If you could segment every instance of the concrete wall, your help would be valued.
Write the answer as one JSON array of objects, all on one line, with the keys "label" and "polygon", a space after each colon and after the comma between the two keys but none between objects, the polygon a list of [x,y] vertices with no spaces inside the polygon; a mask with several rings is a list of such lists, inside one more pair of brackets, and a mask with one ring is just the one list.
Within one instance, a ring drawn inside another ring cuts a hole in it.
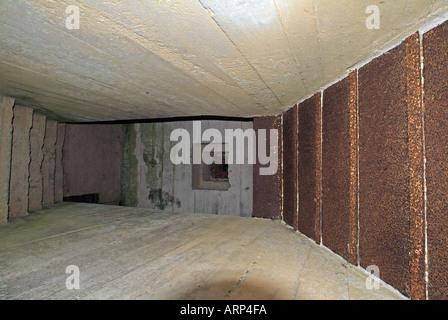
[{"label": "concrete wall", "polygon": [[11,168],[9,194],[9,217],[24,216],[28,214],[29,175],[30,153],[30,130],[32,126],[33,114],[33,110],[29,108],[24,108],[16,105],[13,109],[14,116],[13,121],[12,151],[11,154]]},{"label": "concrete wall", "polygon": [[[120,201],[120,194],[121,177],[120,173],[123,145],[123,126],[118,124],[66,124],[65,127],[66,132],[62,150],[62,161],[58,153],[55,156],[55,162],[61,161],[64,169],[63,174],[63,197],[65,198],[90,194],[99,194],[98,202],[102,204],[111,204],[118,205]],[[55,136],[56,150],[61,150],[61,149]],[[61,184],[60,177],[56,184]],[[61,136],[58,140],[62,140]]]},{"label": "concrete wall", "polygon": [[[124,152],[122,178],[122,205],[133,206],[171,211],[207,213],[241,216],[252,216],[253,170],[251,165],[229,165],[229,178],[230,188],[226,190],[201,190],[193,189],[193,182],[192,151],[190,155],[190,164],[173,165],[170,159],[170,150],[177,142],[170,142],[171,131],[178,128],[186,129],[190,134],[192,144],[193,121],[173,121],[171,122],[125,124]],[[214,128],[220,131],[224,140],[224,129],[240,129],[245,130],[253,127],[252,122],[227,121],[215,120],[202,120],[201,124],[202,132],[207,129]]]},{"label": "concrete wall", "polygon": [[448,299],[448,293],[448,128],[448,87],[447,83],[448,57],[448,21],[423,34],[414,34],[393,49],[351,72],[348,76],[283,113],[283,185],[276,190],[283,195],[283,220],[315,241],[329,248],[350,262],[363,268],[377,266],[383,280],[413,299]]},{"label": "concrete wall", "polygon": [[[61,185],[55,184],[56,176],[59,180],[63,170],[61,163],[53,161],[56,153],[55,135],[62,137],[66,134],[63,126],[59,127],[57,123],[36,112],[30,108],[14,105],[14,99],[1,96],[0,101],[0,183],[0,224],[6,224],[10,218],[25,216],[30,212],[42,209],[62,200],[55,195],[62,192]],[[59,144],[62,145],[62,139]]]},{"label": "concrete wall", "polygon": [[9,183],[10,177],[11,155],[12,131],[13,107],[15,99],[4,96],[0,96],[0,225],[7,224],[9,208],[8,204],[9,200]]}]

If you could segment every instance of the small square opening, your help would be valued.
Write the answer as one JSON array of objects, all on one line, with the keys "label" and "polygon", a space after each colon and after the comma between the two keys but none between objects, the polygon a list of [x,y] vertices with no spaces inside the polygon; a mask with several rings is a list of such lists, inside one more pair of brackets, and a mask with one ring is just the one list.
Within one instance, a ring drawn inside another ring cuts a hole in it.
[{"label": "small square opening", "polygon": [[[214,154],[213,152],[209,155],[215,159],[212,164],[206,164],[202,161],[201,164],[193,164],[193,189],[210,190],[226,190],[230,187],[229,178],[229,167],[227,159],[228,154],[226,151],[226,146],[227,145],[223,144],[220,154]],[[209,144],[201,144],[201,153],[203,148]],[[218,159],[219,161],[215,161]]]}]

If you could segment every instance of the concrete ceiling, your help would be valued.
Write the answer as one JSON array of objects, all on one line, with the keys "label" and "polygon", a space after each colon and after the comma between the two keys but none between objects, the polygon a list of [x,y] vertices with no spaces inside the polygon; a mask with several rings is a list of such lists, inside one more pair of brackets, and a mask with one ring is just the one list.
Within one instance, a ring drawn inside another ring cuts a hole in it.
[{"label": "concrete ceiling", "polygon": [[[350,69],[391,46],[436,18],[448,13],[448,0],[186,0],[182,1],[130,0],[102,1],[96,0],[0,0],[0,94],[14,96],[19,104],[35,107],[60,120],[79,121],[114,120],[203,115],[242,116],[277,114],[347,73]],[[80,30],[66,29],[66,7],[73,4],[80,8]],[[366,29],[367,5],[379,6],[381,17],[379,30]]]}]

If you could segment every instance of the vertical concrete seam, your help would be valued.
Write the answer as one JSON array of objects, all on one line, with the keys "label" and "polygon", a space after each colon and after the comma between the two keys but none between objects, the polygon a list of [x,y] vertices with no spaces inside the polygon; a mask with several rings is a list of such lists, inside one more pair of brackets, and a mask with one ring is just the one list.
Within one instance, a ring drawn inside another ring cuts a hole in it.
[{"label": "vertical concrete seam", "polygon": [[284,180],[283,176],[284,172],[283,166],[284,152],[284,144],[283,139],[284,141],[283,130],[283,112],[280,116],[280,122],[281,150],[280,154],[281,160],[280,168],[281,186],[281,209],[280,207],[281,213],[281,221],[284,221]]},{"label": "vertical concrete seam", "polygon": [[357,70],[353,70],[349,75],[349,104],[348,108],[349,118],[349,137],[350,141],[349,146],[350,169],[349,194],[350,199],[349,214],[349,242],[348,247],[349,261],[355,266],[358,262],[358,222],[358,157],[358,113]]},{"label": "vertical concrete seam", "polygon": [[298,230],[299,226],[299,207],[300,203],[299,201],[300,197],[299,178],[299,159],[300,155],[299,150],[299,132],[300,120],[299,122],[300,116],[300,105],[296,104],[296,108],[297,112],[296,117],[296,121],[295,144],[296,154],[295,175],[296,173],[295,181],[296,191],[295,189],[296,195],[296,201],[295,216],[296,214],[295,221],[295,226],[293,226],[295,230]]},{"label": "vertical concrete seam", "polygon": [[41,177],[41,182],[40,180],[41,188],[41,206],[39,207],[43,208],[43,202],[44,204],[43,197],[43,190],[44,176],[42,171],[44,162],[45,154],[45,148],[44,150],[45,142],[45,138],[47,130],[47,122],[48,120],[46,116],[45,119],[44,133],[43,137],[41,147],[42,156],[40,160],[40,170],[39,170]]},{"label": "vertical concrete seam", "polygon": [[424,252],[425,280],[424,278],[425,286],[425,299],[428,300],[429,298],[428,284],[429,286],[428,249],[427,226],[427,195],[426,172],[426,149],[425,126],[425,115],[424,92],[424,61],[423,38],[423,34],[420,30],[418,33],[419,37],[420,63],[420,95],[422,115],[421,123],[422,125],[422,145],[423,167],[423,213],[424,235]]},{"label": "vertical concrete seam", "polygon": [[12,107],[11,129],[10,131],[11,135],[11,139],[9,155],[9,161],[10,165],[9,167],[8,186],[7,205],[8,210],[7,215],[7,221],[9,221],[10,209],[10,201],[11,191],[10,193],[11,187],[11,181],[12,173],[11,175],[12,165],[12,156],[14,140],[14,121],[15,115],[14,113],[15,103]]},{"label": "vertical concrete seam", "polygon": [[406,39],[406,80],[408,141],[409,184],[410,220],[409,240],[410,252],[409,270],[410,274],[410,290],[411,298],[419,300],[426,298],[425,269],[424,257],[425,253],[424,234],[424,193],[423,168],[424,164],[423,147],[422,105],[421,62],[421,47],[419,34],[415,34]]},{"label": "vertical concrete seam", "polygon": [[[217,19],[210,14],[211,19],[212,19],[225,36],[233,46],[240,54],[244,59],[248,65],[255,73],[260,80],[273,95],[277,101],[278,101],[281,106],[282,102],[271,87],[267,84],[253,64],[252,64],[246,56],[242,51],[232,39],[230,35],[228,34],[217,20]],[[204,4],[202,0],[197,0],[200,4],[207,12],[211,13],[211,10],[207,7]],[[233,104],[233,103],[226,98],[224,97],[220,94],[217,94],[222,97]],[[217,93],[216,91],[206,87],[215,93]],[[242,88],[238,86],[241,89],[245,92]],[[240,109],[238,105],[237,107]]]},{"label": "vertical concrete seam", "polygon": [[56,162],[55,184],[55,188],[54,192],[55,196],[55,202],[59,202],[63,201],[63,190],[64,178],[62,158],[63,154],[63,150],[65,142],[65,124],[57,122],[57,127],[56,150],[55,158]]},{"label": "vertical concrete seam", "polygon": [[31,114],[32,121],[31,122],[31,126],[29,132],[28,142],[29,146],[29,154],[28,173],[28,189],[27,194],[28,200],[27,211],[29,212],[30,205],[29,202],[30,189],[31,183],[30,185],[31,175],[31,164],[32,160],[31,159],[32,153],[31,144],[32,138],[31,138],[33,130],[34,124],[34,109]]},{"label": "vertical concrete seam", "polygon": [[360,155],[359,157],[360,152],[359,148],[360,140],[360,134],[359,136],[360,128],[360,123],[359,100],[359,71],[360,70],[356,69],[356,179],[357,183],[356,190],[356,202],[357,224],[357,265],[360,266]]},{"label": "vertical concrete seam", "polygon": [[[62,195],[62,200],[64,197],[64,193],[65,177],[64,160],[63,162],[64,157],[64,153],[67,136],[67,125],[68,124],[64,123],[64,129],[63,142],[61,148],[61,162],[62,180],[62,191],[61,189]],[[121,169],[123,166],[122,164]],[[120,198],[121,200],[121,195]]]},{"label": "vertical concrete seam", "polygon": [[[277,6],[276,0],[273,0],[273,2],[276,12],[278,19],[282,28],[282,31],[288,43],[289,48],[291,53],[292,53],[294,60],[295,61],[297,70],[301,70],[300,69],[300,65],[299,63],[296,55],[291,44],[291,42],[287,33],[285,30],[285,27]],[[302,84],[306,91],[308,91],[304,78],[301,72],[299,71],[300,79]]]},{"label": "vertical concrete seam", "polygon": [[322,172],[323,160],[322,156],[323,150],[323,99],[324,91],[322,90],[320,91],[319,112],[319,118],[318,139],[318,154],[319,152],[318,159],[318,194],[319,198],[318,209],[319,211],[316,217],[318,221],[317,221],[319,233],[317,237],[320,241],[318,243],[322,245],[323,241],[322,236],[322,204],[323,198],[322,200],[323,194],[322,188],[323,178]]},{"label": "vertical concrete seam", "polygon": [[54,154],[53,159],[54,164],[52,168],[53,174],[53,197],[52,205],[56,204],[55,203],[55,198],[56,180],[56,155],[57,133],[57,121],[55,127],[56,128],[55,133],[55,138],[52,145],[52,149]]},{"label": "vertical concrete seam", "polygon": [[29,206],[30,182],[29,184],[31,173],[31,135],[32,131],[31,131],[34,125],[33,117],[34,111],[32,108],[31,115],[31,125],[28,132],[28,136],[29,156],[27,167],[27,181],[28,185],[27,190],[27,212],[29,212]]}]

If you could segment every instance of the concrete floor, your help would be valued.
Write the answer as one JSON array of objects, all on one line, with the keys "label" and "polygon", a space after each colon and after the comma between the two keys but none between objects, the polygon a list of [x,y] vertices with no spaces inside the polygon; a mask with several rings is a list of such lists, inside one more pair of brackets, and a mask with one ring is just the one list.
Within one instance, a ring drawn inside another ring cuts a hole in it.
[{"label": "concrete floor", "polygon": [[[383,283],[380,289],[366,289],[366,272],[350,265],[327,249],[317,245],[302,235],[295,232],[279,221],[189,213],[162,213],[146,209],[86,204],[73,204],[65,203],[23,218],[16,218],[8,225],[0,228],[0,299],[236,299],[403,299],[399,293]],[[65,285],[67,277],[66,267],[70,265],[76,265],[80,271],[80,289],[68,290]]]}]

